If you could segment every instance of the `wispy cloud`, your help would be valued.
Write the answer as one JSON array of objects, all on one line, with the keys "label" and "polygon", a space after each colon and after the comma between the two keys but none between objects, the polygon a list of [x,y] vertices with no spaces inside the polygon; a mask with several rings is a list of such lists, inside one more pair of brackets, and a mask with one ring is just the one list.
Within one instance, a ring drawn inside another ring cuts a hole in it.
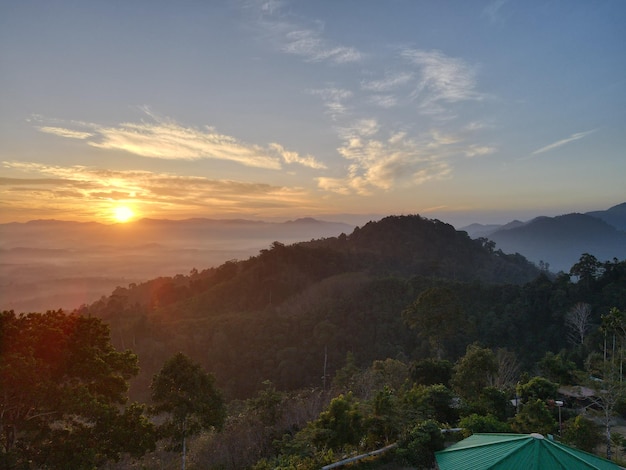
[{"label": "wispy cloud", "polygon": [[574,141],[581,139],[594,132],[595,132],[595,129],[590,131],[575,133],[567,138],[560,140],[540,148],[532,152],[531,151],[531,155],[536,155],[547,152],[554,149],[562,146]]},{"label": "wispy cloud", "polygon": [[326,113],[330,116],[333,121],[337,120],[348,112],[348,108],[346,102],[353,97],[353,92],[349,90],[336,87],[328,87],[319,89],[309,90],[309,93],[313,95],[320,96],[326,109]]},{"label": "wispy cloud", "polygon": [[491,22],[496,23],[501,21],[501,13],[500,11],[502,8],[509,0],[492,0],[483,10],[483,14],[489,18]]},{"label": "wispy cloud", "polygon": [[324,26],[322,22],[312,22],[293,17],[284,2],[250,2],[248,6],[257,13],[256,18],[256,26],[261,29],[263,36],[269,39],[280,51],[302,57],[307,62],[329,62],[337,64],[352,63],[361,61],[363,57],[362,53],[354,47],[342,45],[325,38],[323,34]]},{"label": "wispy cloud", "polygon": [[364,90],[378,92],[389,92],[412,82],[415,78],[413,73],[404,71],[393,73],[386,73],[384,78],[373,80],[365,80],[361,82],[361,88]]},{"label": "wispy cloud", "polygon": [[415,98],[421,98],[423,106],[427,106],[440,102],[453,103],[470,100],[482,100],[485,96],[476,90],[475,69],[462,59],[448,56],[437,50],[428,51],[413,49],[406,49],[401,52],[401,56],[406,60],[419,68],[421,74],[417,87],[414,92]]},{"label": "wispy cloud", "polygon": [[327,169],[326,165],[318,161],[312,156],[309,155],[305,156],[301,156],[296,152],[286,150],[283,146],[277,143],[272,143],[268,146],[283,158],[282,159],[288,164],[293,163],[297,163],[301,165],[315,169]]},{"label": "wispy cloud", "polygon": [[[284,164],[298,164],[317,169],[325,167],[311,155],[301,156],[296,152],[284,149],[280,144],[270,143],[266,147],[241,141],[231,136],[221,134],[211,127],[201,129],[183,126],[170,119],[159,118],[149,110],[144,110],[151,120],[136,123],[128,122],[113,126],[104,126],[92,123],[83,123],[82,126],[88,128],[89,132],[73,128],[56,126],[40,126],[39,130],[62,137],[85,140],[88,145],[97,148],[109,150],[124,151],[143,157],[176,160],[190,160],[211,159],[232,161],[246,166],[269,169],[280,170]],[[76,122],[68,125],[77,126]]]},{"label": "wispy cloud", "polygon": [[24,173],[24,178],[0,178],[0,193],[4,207],[19,207],[53,213],[59,207],[75,211],[87,211],[92,215],[108,213],[112,202],[123,201],[139,208],[140,213],[147,215],[152,212],[172,214],[215,213],[223,214],[230,213],[246,214],[259,210],[269,213],[285,210],[293,212],[299,208],[308,208],[315,204],[314,199],[302,188],[227,180],[219,180],[193,176],[186,176],[137,170],[120,171],[80,166],[54,166],[31,162],[4,162],[4,168]]},{"label": "wispy cloud", "polygon": [[308,29],[288,31],[283,37],[283,41],[282,50],[288,53],[298,55],[309,61],[331,61],[339,64],[343,63],[358,62],[361,58],[361,54],[355,48],[330,44],[329,42],[323,39],[319,31]]},{"label": "wispy cloud", "polygon": [[64,128],[48,126],[39,127],[39,130],[45,133],[56,135],[60,137],[79,139],[83,140],[93,136],[93,134],[89,132],[78,131]]},{"label": "wispy cloud", "polygon": [[464,151],[465,156],[472,158],[473,157],[488,155],[493,153],[497,151],[496,147],[489,146],[473,145],[469,145]]}]

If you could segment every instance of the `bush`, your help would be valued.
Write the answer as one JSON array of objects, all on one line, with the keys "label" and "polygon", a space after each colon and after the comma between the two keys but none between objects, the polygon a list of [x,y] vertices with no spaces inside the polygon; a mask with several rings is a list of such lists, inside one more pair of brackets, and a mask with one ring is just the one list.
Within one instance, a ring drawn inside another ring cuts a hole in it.
[{"label": "bush", "polygon": [[603,440],[601,433],[597,425],[590,420],[579,415],[574,418],[568,420],[564,423],[563,430],[563,441],[568,444],[572,445],[584,451],[592,452],[596,446],[600,444]]},{"label": "bush", "polygon": [[511,432],[511,428],[510,425],[497,419],[494,415],[489,414],[485,416],[476,414],[472,414],[460,420],[459,427],[463,428],[462,434],[463,432],[464,437],[468,437],[472,434],[477,433],[504,433]]},{"label": "bush", "polygon": [[435,460],[433,452],[443,449],[444,443],[444,438],[441,432],[439,423],[433,420],[427,420],[414,427],[399,443],[396,453],[399,459],[418,468],[431,468]]}]

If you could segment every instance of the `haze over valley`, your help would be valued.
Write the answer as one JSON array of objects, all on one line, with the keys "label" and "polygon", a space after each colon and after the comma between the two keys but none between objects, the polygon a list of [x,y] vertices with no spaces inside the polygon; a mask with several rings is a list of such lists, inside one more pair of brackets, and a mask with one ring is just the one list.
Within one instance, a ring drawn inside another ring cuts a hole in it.
[{"label": "haze over valley", "polygon": [[[192,269],[199,270],[216,267],[229,260],[243,260],[256,255],[276,241],[287,245],[299,242],[353,233],[355,225],[304,218],[283,222],[266,222],[238,219],[226,220],[196,218],[178,221],[143,219],[123,224],[86,223],[43,220],[20,223],[0,224],[0,297],[3,303],[2,308],[20,311],[42,311],[61,308],[71,310],[110,294],[114,289],[156,278],[188,274]],[[555,273],[561,271],[567,272],[583,253],[593,254],[599,260],[626,259],[626,203],[601,211],[595,211],[589,214],[566,214],[555,217],[538,217],[525,222],[517,221],[502,225],[475,224],[457,229],[467,231],[472,238],[484,237],[494,241],[496,248],[508,253],[520,253],[530,261]]]},{"label": "haze over valley", "polygon": [[178,221],[144,219],[125,224],[113,224],[85,223],[44,220],[22,223],[0,224],[0,288],[1,308],[19,311],[42,311],[61,308],[71,310],[109,294],[114,288],[163,276],[187,274],[194,268],[200,270],[218,266],[229,260],[242,260],[254,255],[277,240],[287,244],[352,232],[353,225],[304,219],[278,223],[270,223],[246,220],[227,220],[193,219]]}]

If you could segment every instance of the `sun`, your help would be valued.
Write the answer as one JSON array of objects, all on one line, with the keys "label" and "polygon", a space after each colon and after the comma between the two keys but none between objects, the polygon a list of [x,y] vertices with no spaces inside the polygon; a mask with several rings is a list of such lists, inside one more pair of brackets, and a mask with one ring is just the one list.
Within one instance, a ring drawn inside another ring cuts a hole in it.
[{"label": "sun", "polygon": [[126,206],[118,206],[113,209],[113,213],[114,217],[117,222],[123,223],[127,222],[135,216],[134,211]]}]

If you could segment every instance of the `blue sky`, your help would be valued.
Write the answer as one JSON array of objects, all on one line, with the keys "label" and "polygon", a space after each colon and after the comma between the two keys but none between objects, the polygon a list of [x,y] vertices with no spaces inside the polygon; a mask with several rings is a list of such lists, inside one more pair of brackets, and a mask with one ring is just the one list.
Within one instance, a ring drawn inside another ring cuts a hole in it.
[{"label": "blue sky", "polygon": [[453,223],[490,222],[607,208],[626,200],[626,3],[621,0],[489,1],[346,0],[340,1],[25,1],[0,3],[0,222],[47,219],[112,221],[115,208],[130,207],[137,217],[181,219],[190,217],[284,219],[307,216],[359,223],[375,215],[418,213]]}]

